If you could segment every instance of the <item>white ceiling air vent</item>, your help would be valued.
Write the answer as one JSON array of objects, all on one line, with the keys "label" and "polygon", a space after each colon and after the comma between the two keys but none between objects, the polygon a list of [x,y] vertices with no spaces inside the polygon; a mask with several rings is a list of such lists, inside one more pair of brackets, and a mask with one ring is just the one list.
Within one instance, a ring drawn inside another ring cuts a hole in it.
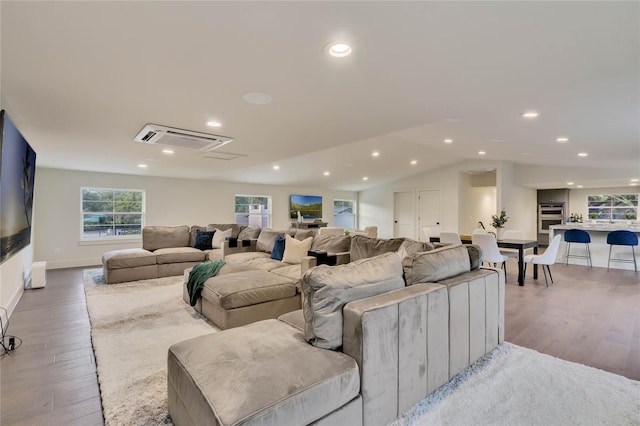
[{"label": "white ceiling air vent", "polygon": [[175,128],[153,124],[146,124],[134,139],[134,141],[143,143],[205,151],[218,148],[232,141],[233,138],[211,134]]}]

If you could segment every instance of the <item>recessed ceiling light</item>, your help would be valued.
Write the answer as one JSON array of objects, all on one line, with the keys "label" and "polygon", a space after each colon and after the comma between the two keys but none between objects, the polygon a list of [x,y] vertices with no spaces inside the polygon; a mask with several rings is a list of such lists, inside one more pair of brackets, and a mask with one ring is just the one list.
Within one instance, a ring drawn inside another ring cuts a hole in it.
[{"label": "recessed ceiling light", "polygon": [[486,153],[486,151],[478,151],[478,154],[481,155],[485,155]]},{"label": "recessed ceiling light", "polygon": [[278,165],[274,165],[273,168],[273,170],[279,170],[280,168],[280,166]]},{"label": "recessed ceiling light", "polygon": [[410,163],[411,165],[415,165],[419,162],[416,160],[411,160]]},{"label": "recessed ceiling light", "polygon": [[363,181],[367,181],[368,179],[367,175],[366,177],[365,175],[362,179]]},{"label": "recessed ceiling light", "polygon": [[575,184],[573,183],[575,182],[567,182],[567,185],[571,185],[570,186]]},{"label": "recessed ceiling light", "polygon": [[561,143],[565,143],[569,141],[569,138],[565,137],[558,137],[557,139],[556,137],[556,142]]},{"label": "recessed ceiling light", "polygon": [[492,139],[489,141],[496,143],[500,143],[505,141],[502,139],[494,139],[496,138]]},{"label": "recessed ceiling light", "polygon": [[216,121],[208,121],[206,124],[211,127],[221,127],[222,124],[220,122]]},{"label": "recessed ceiling light", "polygon": [[635,183],[630,183],[630,186],[636,186],[639,184]]},{"label": "recessed ceiling light", "polygon": [[526,156],[530,156],[533,154],[529,152],[524,152],[522,153],[521,154],[521,155]]},{"label": "recessed ceiling light", "polygon": [[444,143],[450,144],[454,141],[452,139],[448,138],[446,139],[444,139]]},{"label": "recessed ceiling light", "polygon": [[580,157],[587,157],[588,155],[588,153],[583,152],[576,154]]},{"label": "recessed ceiling light", "polygon": [[539,115],[539,113],[535,111],[529,111],[522,113],[522,117],[525,118],[537,118]]},{"label": "recessed ceiling light", "polygon": [[583,188],[583,185],[577,185],[577,188]]},{"label": "recessed ceiling light", "polygon": [[374,157],[377,157],[381,154],[377,151],[373,151],[371,155]]},{"label": "recessed ceiling light", "polygon": [[164,149],[161,151],[165,154],[169,155],[174,154],[174,151],[170,149]]},{"label": "recessed ceiling light", "polygon": [[268,104],[272,102],[272,97],[266,93],[258,92],[246,92],[242,97],[245,102],[252,104],[261,105]]},{"label": "recessed ceiling light", "polygon": [[325,175],[323,176],[329,176],[330,174],[330,172],[329,171],[325,171],[323,174]]},{"label": "recessed ceiling light", "polygon": [[148,167],[147,164],[138,164],[138,167],[141,168],[146,168]]},{"label": "recessed ceiling light", "polygon": [[630,182],[637,182],[640,180],[637,178],[634,178],[630,179]]},{"label": "recessed ceiling light", "polygon": [[347,44],[343,42],[333,42],[325,45],[324,51],[331,56],[340,58],[341,57],[346,57],[352,53],[352,48]]}]

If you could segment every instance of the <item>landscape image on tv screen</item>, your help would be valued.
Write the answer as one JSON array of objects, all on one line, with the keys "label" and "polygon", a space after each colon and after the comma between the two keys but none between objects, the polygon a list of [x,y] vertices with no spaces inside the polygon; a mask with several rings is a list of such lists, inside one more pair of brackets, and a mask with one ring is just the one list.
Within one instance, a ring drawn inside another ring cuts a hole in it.
[{"label": "landscape image on tv screen", "polygon": [[318,219],[322,218],[322,196],[296,195],[291,195],[290,200],[290,215],[291,219],[296,219],[299,211],[304,219]]},{"label": "landscape image on tv screen", "polygon": [[9,118],[5,111],[0,111],[0,265],[20,250],[30,244],[36,154]]}]

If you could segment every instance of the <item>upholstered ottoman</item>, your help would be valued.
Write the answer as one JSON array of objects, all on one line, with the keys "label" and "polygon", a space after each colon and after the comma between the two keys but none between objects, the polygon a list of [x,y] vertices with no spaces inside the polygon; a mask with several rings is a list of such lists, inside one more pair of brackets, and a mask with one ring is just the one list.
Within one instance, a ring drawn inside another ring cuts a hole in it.
[{"label": "upholstered ottoman", "polygon": [[102,257],[103,269],[103,273],[107,284],[117,283],[129,281],[157,278],[158,274],[155,254],[147,250],[138,248],[133,249],[115,250],[104,253]]},{"label": "upholstered ottoman", "polygon": [[261,270],[250,270],[239,272],[219,275],[206,280],[201,295],[201,313],[221,329],[236,327],[267,319],[276,318],[281,315],[301,308],[301,299],[296,290],[295,282],[291,279]]},{"label": "upholstered ottoman", "polygon": [[[239,272],[247,271],[251,270],[255,270],[255,268],[241,263],[225,263],[219,271],[217,275],[218,276]],[[189,275],[193,268],[193,266],[184,270],[183,275],[184,282],[183,291],[183,299],[185,303],[190,304],[190,297],[188,291],[187,286]],[[202,313],[202,305],[201,298],[199,298],[194,308],[197,312]]]},{"label": "upholstered ottoman", "polygon": [[340,352],[316,348],[305,341],[303,332],[277,320],[268,320],[222,332],[205,335],[175,344],[168,349],[168,409],[173,422],[176,426],[257,424],[262,425],[305,425],[310,424],[327,425],[331,424],[360,425],[362,413],[358,367],[354,359]]}]

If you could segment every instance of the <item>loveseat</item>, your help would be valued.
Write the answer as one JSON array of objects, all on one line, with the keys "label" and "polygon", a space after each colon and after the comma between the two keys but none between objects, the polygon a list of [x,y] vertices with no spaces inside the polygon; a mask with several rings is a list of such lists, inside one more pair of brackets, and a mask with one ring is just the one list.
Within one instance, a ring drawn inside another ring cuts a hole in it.
[{"label": "loveseat", "polygon": [[192,339],[170,346],[168,356],[168,406],[172,420],[177,426],[206,424],[215,425],[250,424],[273,425],[385,424],[395,418],[501,343],[504,338],[504,272],[493,268],[479,268],[482,253],[474,246],[447,246],[424,252],[409,253],[402,258],[396,253],[388,253],[332,267],[319,266],[306,272],[302,280],[303,308],[280,317]]}]

